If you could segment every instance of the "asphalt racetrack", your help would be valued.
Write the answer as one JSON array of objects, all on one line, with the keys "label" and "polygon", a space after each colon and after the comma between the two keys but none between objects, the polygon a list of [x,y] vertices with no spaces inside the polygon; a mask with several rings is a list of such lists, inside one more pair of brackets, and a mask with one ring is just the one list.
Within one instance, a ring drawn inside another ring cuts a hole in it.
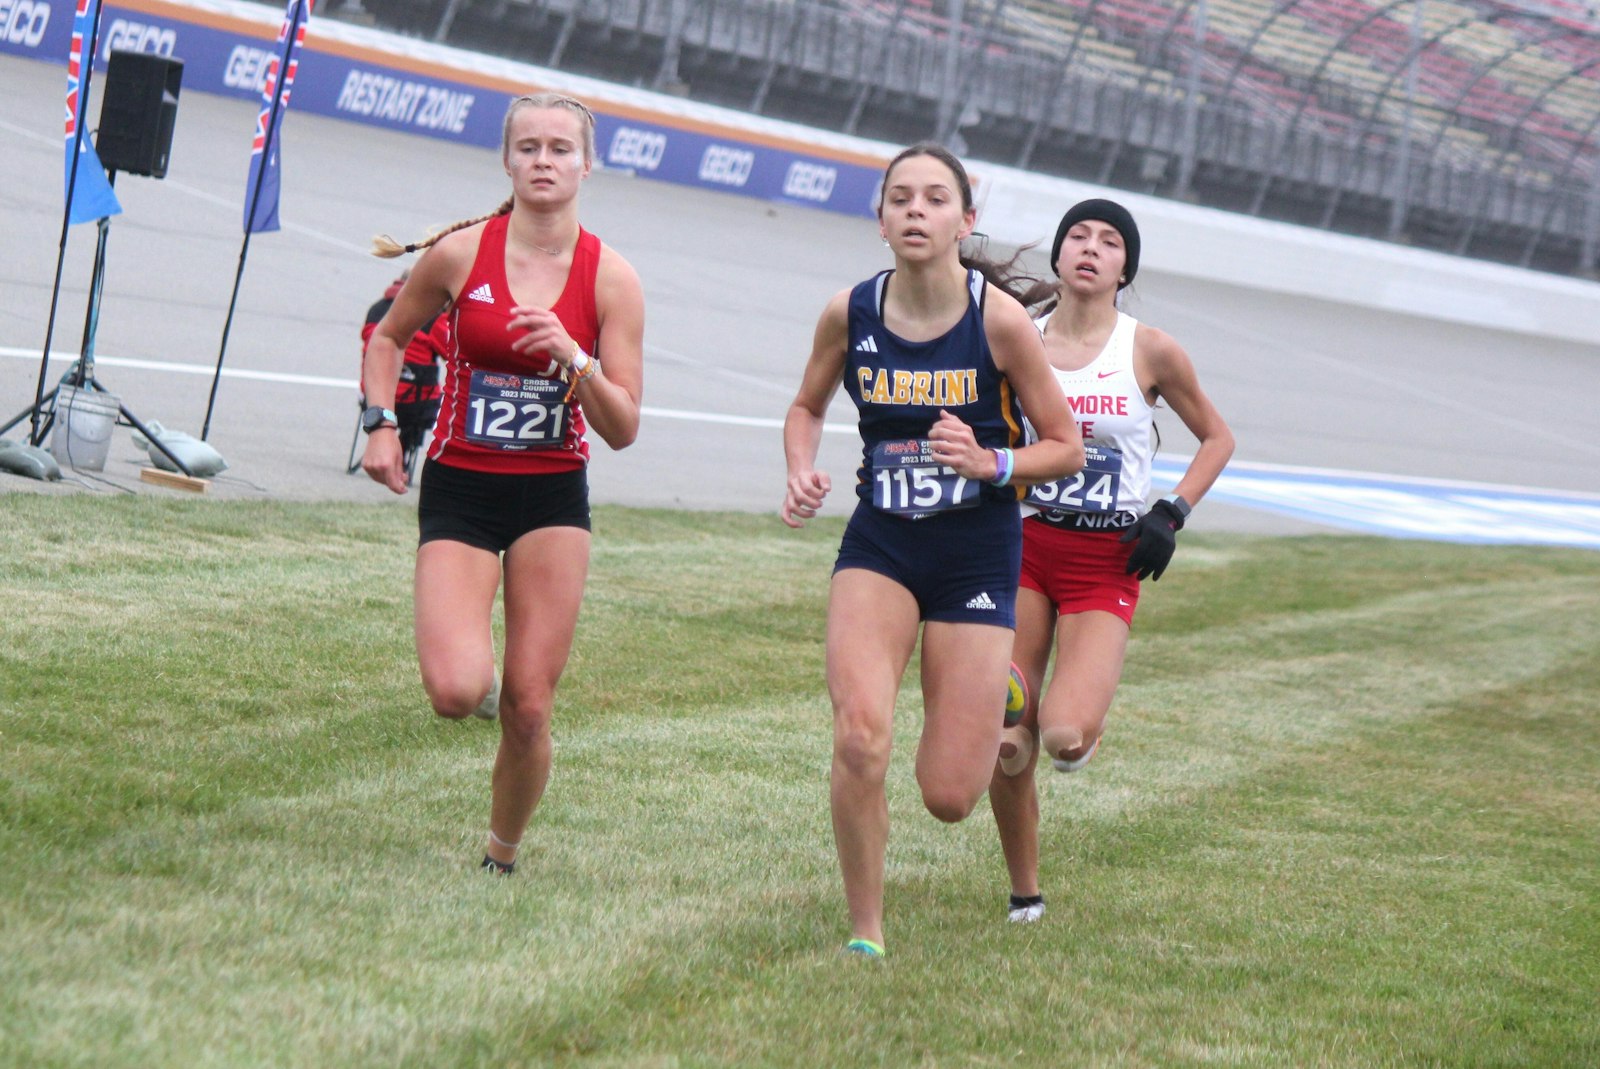
[{"label": "asphalt racetrack", "polygon": [[[1128,310],[1182,341],[1238,439],[1237,461],[1593,492],[1600,450],[1600,353],[1581,345],[1213,284],[1144,268]],[[595,440],[591,482],[596,503],[776,512],[785,488],[780,422],[797,386],[816,318],[829,296],[891,263],[871,221],[596,171],[583,191],[582,222],[629,258],[642,278],[647,301],[645,414],[638,443],[619,454]],[[491,210],[507,193],[497,154],[290,111],[284,127],[282,231],[252,237],[209,439],[231,464],[210,489],[211,497],[412,503],[345,469],[355,425],[360,323],[400,265],[367,255],[376,232],[411,241],[434,227]],[[196,92],[182,95],[167,178],[116,177],[123,214],[112,218],[95,351],[98,379],[141,418],[199,435],[242,245],[241,216],[254,104]],[[53,65],[0,55],[0,421],[28,408],[34,397],[61,239],[64,70]],[[70,230],[53,341],[47,389],[81,346],[96,227],[86,223]],[[49,485],[0,474],[0,491],[182,493],[139,482],[145,456],[118,427],[103,478]],[[836,481],[827,513],[844,514],[859,448],[850,402],[836,397],[820,464]],[[1195,526],[1281,534],[1322,529],[1281,513],[1208,502],[1195,514]],[[1172,415],[1160,421],[1164,454],[1188,455],[1194,443]],[[1159,262],[1160,233],[1144,234],[1145,263]]]}]

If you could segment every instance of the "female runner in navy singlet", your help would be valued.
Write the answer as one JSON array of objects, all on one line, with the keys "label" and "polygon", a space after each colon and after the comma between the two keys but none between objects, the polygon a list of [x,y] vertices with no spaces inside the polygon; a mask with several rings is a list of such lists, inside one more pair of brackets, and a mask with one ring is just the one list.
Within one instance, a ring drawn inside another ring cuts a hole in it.
[{"label": "female runner in navy singlet", "polygon": [[[595,160],[594,118],[582,102],[556,94],[519,97],[508,107],[503,130],[503,162],[513,194],[493,215],[457,224],[429,241],[406,247],[380,238],[379,255],[427,249],[372,337],[365,364],[368,442],[362,466],[373,479],[402,494],[407,487],[391,409],[404,346],[421,324],[448,304],[451,326],[441,410],[422,474],[415,581],[415,632],[423,686],[440,717],[500,719],[501,738],[494,770],[485,870],[507,874],[550,773],[553,696],[572,647],[591,549],[586,430],[590,426],[615,450],[631,445],[638,432],[642,384],[643,297],[638,277],[627,261],[578,224],[578,193]],[[504,672],[496,675],[491,624],[492,603],[503,579],[505,628]]]},{"label": "female runner in navy singlet", "polygon": [[[960,163],[941,146],[922,143],[900,153],[885,171],[878,212],[881,234],[894,253],[894,268],[833,297],[820,317],[801,386],[783,429],[788,477],[781,518],[795,528],[817,514],[832,481],[815,466],[827,403],[842,383],[857,406],[864,448],[856,491],[859,499],[842,543],[831,583],[827,627],[827,677],[834,718],[830,806],[852,930],[847,950],[874,958],[883,955],[883,890],[888,821],[885,787],[896,693],[921,631],[924,719],[915,772],[926,809],[946,823],[965,819],[985,790],[999,745],[1020,557],[1020,485],[1067,476],[1082,466],[1083,450],[1064,396],[1053,379],[1037,332],[1022,306],[969,263],[1000,277],[995,264],[962,259],[959,246],[976,221],[969,179]],[[1036,429],[1039,441],[1023,447],[1022,408]]]},{"label": "female runner in navy singlet", "polygon": [[[1024,923],[1041,919],[1045,908],[1039,888],[1038,802],[1033,773],[1041,748],[1059,772],[1078,772],[1094,755],[1120,676],[1142,579],[1158,580],[1174,553],[1176,532],[1223,469],[1235,446],[1228,426],[1202,389],[1189,356],[1171,336],[1118,310],[1117,298],[1139,268],[1140,234],[1130,213],[1114,201],[1095,199],[1076,204],[1063,215],[1052,247],[1051,264],[1060,281],[1034,292],[1055,301],[1037,321],[1052,369],[1078,420],[1089,459],[1078,476],[1032,487],[1024,502],[1039,509],[1024,522],[1024,549],[1014,659],[1037,701],[1026,707],[1021,723],[1006,727],[989,794],[1012,884],[1008,919]],[[1154,413],[1158,400],[1169,406],[1200,443],[1175,491],[1147,507],[1155,442]],[[1048,690],[1042,687],[1053,641],[1057,656]]]}]

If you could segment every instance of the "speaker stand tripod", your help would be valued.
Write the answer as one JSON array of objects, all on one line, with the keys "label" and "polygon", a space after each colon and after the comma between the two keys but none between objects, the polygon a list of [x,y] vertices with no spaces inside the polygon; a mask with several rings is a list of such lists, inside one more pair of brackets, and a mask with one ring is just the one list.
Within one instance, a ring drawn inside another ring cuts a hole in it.
[{"label": "speaker stand tripod", "polygon": [[[110,219],[107,215],[97,220],[97,238],[80,356],[59,384],[0,428],[0,436],[31,416],[33,430],[28,439],[29,446],[40,447],[51,430],[58,415],[57,403],[62,385],[80,390],[86,388],[105,395],[112,393],[95,377],[94,350],[103,285],[105,258]],[[119,398],[118,402],[119,420],[136,429],[186,476],[193,478],[191,469],[150,431]],[[42,357],[41,378],[51,356],[47,350]],[[116,170],[107,168],[108,184],[114,186]]]}]

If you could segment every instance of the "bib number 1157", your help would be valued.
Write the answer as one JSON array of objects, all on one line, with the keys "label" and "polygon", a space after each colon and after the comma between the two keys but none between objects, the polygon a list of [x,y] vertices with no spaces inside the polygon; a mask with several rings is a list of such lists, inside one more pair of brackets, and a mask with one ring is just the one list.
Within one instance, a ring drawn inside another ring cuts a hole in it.
[{"label": "bib number 1157", "polygon": [[932,458],[932,443],[924,438],[880,442],[873,450],[871,468],[874,506],[887,513],[910,516],[974,507],[980,503],[981,488],[948,466],[939,464]]}]

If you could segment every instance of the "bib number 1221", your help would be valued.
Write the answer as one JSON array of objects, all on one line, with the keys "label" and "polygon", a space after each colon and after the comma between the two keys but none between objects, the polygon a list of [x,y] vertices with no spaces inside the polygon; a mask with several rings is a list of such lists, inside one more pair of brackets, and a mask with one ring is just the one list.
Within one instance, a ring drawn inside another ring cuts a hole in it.
[{"label": "bib number 1221", "polygon": [[509,373],[476,370],[472,372],[466,425],[466,439],[479,445],[508,450],[557,448],[563,443],[567,410],[564,400],[567,386],[558,379],[527,377]]}]

